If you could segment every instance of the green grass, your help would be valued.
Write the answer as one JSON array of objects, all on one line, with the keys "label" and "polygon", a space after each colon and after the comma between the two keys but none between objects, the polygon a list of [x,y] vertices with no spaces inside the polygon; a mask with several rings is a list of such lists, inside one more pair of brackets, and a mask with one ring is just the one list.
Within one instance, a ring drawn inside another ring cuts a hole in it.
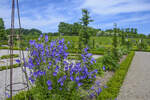
[{"label": "green grass", "polygon": [[120,88],[122,85],[125,77],[128,71],[128,69],[130,65],[135,53],[134,52],[133,50],[132,52],[130,52],[126,59],[120,64],[120,68],[117,70],[116,71],[112,78],[108,81],[106,85],[107,85],[108,88],[103,88],[101,93],[100,94],[98,98],[98,100],[113,100],[118,96],[120,89]]}]

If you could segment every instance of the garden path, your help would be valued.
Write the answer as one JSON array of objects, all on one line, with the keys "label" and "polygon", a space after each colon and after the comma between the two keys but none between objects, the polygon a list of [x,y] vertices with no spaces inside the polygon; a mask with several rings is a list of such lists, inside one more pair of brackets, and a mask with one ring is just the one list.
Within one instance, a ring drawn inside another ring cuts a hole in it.
[{"label": "garden path", "polygon": [[150,100],[150,53],[148,52],[136,52],[132,62],[129,69],[126,77],[122,86],[120,90],[119,97],[118,95],[117,100]]}]

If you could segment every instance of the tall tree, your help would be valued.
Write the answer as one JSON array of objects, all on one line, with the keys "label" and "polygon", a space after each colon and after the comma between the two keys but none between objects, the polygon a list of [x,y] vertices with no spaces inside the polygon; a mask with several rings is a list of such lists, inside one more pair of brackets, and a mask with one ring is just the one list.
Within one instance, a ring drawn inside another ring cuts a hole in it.
[{"label": "tall tree", "polygon": [[2,18],[0,18],[0,41],[2,41],[2,42],[7,40],[7,37],[5,29],[4,22]]},{"label": "tall tree", "polygon": [[0,18],[0,30],[3,29],[5,29],[4,22],[2,18]]},{"label": "tall tree", "polygon": [[89,16],[89,13],[87,9],[82,9],[82,18],[80,19],[81,21],[82,26],[83,24],[83,29],[84,31],[82,35],[83,37],[81,38],[84,38],[83,41],[86,46],[88,45],[88,40],[90,39],[90,35],[87,30],[88,25],[91,21],[92,22],[94,21],[90,19],[92,18]]},{"label": "tall tree", "polygon": [[118,60],[118,52],[117,48],[118,44],[117,36],[116,32],[117,34],[117,25],[118,24],[114,23],[114,32],[113,43],[113,47],[112,51],[115,59]]}]

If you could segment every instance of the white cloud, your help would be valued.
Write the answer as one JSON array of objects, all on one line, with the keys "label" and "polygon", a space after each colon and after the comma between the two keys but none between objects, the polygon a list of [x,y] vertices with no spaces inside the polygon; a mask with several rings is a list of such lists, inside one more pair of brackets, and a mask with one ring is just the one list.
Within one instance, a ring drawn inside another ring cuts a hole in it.
[{"label": "white cloud", "polygon": [[91,9],[92,12],[96,14],[105,15],[110,14],[108,15],[113,14],[126,13],[133,12],[148,11],[150,10],[150,3],[145,2],[141,0],[84,0],[84,2],[82,6],[81,4],[81,8],[87,8]]}]

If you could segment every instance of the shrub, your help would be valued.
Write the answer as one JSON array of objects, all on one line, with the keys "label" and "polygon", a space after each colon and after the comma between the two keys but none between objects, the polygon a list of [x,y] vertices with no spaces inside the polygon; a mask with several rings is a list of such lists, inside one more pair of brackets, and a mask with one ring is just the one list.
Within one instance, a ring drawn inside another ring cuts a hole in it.
[{"label": "shrub", "polygon": [[106,69],[108,70],[112,70],[115,71],[118,67],[119,69],[119,65],[118,62],[114,57],[114,55],[110,52],[106,53],[105,52],[105,56],[104,54],[102,62],[103,66],[106,66]]}]

